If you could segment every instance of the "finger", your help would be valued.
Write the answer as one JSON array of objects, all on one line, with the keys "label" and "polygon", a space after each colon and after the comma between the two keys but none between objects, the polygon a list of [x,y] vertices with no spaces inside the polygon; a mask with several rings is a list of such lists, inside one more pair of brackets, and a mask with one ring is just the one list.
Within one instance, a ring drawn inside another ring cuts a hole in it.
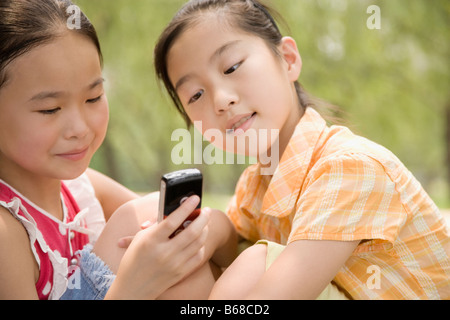
[{"label": "finger", "polygon": [[162,228],[163,228],[169,237],[189,216],[196,208],[200,201],[200,198],[195,195],[190,197],[185,201],[181,205],[181,206],[174,211],[165,219],[160,223]]},{"label": "finger", "polygon": [[183,265],[184,271],[187,274],[189,274],[204,263],[205,261],[206,248],[203,246],[194,251],[196,252],[188,258]]},{"label": "finger", "polygon": [[152,226],[153,224],[154,226],[154,222],[148,220],[146,221],[145,222],[141,224],[140,228],[143,230],[148,228]]},{"label": "finger", "polygon": [[181,232],[176,236],[173,240],[174,245],[179,246],[182,248],[185,248],[191,244],[191,243],[196,241],[203,236],[204,238],[208,233],[208,225],[210,218],[210,210],[202,210],[202,213]]},{"label": "finger", "polygon": [[[196,265],[191,266],[194,268],[199,266],[200,264],[205,262],[203,259],[205,255],[205,246],[207,238],[208,231],[208,227],[205,227],[201,235],[184,247],[178,247],[179,256],[178,254],[178,261],[181,262],[180,267],[184,267],[189,260]],[[187,230],[183,230],[184,233]]]}]

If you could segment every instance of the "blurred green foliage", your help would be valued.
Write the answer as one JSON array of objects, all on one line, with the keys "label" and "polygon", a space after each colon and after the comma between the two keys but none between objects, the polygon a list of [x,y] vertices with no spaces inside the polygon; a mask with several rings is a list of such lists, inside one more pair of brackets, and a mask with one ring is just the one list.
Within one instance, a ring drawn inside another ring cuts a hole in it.
[{"label": "blurred green foliage", "polygon": [[[304,63],[300,81],[311,94],[340,107],[340,115],[353,131],[386,146],[398,156],[422,183],[433,198],[442,206],[450,206],[449,161],[446,154],[450,143],[446,134],[449,125],[446,121],[446,112],[450,112],[450,74],[449,70],[450,52],[450,0],[278,0],[271,2],[289,27],[282,27],[284,33],[296,39]],[[161,173],[186,167],[174,165],[171,160],[171,150],[179,142],[170,140],[173,130],[186,126],[155,79],[152,62],[154,46],[162,30],[185,1],[178,0],[79,0],[76,2],[96,26],[101,41],[104,58],[104,70],[111,115],[109,133],[105,143],[93,160],[92,166],[137,191],[157,190]],[[205,192],[231,194],[237,180],[245,165],[204,165],[197,165],[205,174]],[[370,5],[377,5],[381,10],[381,29],[369,29],[366,24],[371,14],[366,11]]]}]

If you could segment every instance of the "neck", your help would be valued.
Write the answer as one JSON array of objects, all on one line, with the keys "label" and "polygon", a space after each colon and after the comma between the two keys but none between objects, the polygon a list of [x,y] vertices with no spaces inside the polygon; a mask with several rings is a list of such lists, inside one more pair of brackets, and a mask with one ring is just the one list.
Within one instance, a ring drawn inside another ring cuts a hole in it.
[{"label": "neck", "polygon": [[299,105],[296,105],[284,126],[283,127],[280,131],[280,159],[291,139],[294,132],[300,120],[303,116],[305,112],[305,108]]},{"label": "neck", "polygon": [[36,205],[52,215],[57,219],[62,220],[63,216],[60,193],[61,187],[61,180],[45,177],[23,172],[19,172],[12,170],[4,170],[0,169],[0,178],[23,195],[25,197]]},{"label": "neck", "polygon": [[265,173],[266,172],[274,172],[280,161],[285,150],[286,149],[298,123],[303,116],[305,112],[304,108],[297,107],[299,108],[295,108],[280,131],[277,140],[271,146],[267,151],[265,159],[264,160],[261,156],[257,159],[260,164],[261,168],[266,169]]}]

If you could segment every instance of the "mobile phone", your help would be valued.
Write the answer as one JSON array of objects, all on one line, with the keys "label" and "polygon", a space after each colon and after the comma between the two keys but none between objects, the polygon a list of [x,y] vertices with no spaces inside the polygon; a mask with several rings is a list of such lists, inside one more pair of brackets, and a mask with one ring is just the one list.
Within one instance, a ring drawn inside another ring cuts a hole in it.
[{"label": "mobile phone", "polygon": [[202,188],[203,180],[202,173],[197,169],[185,169],[165,174],[161,177],[160,188],[160,197],[158,215],[158,222],[160,222],[174,211],[188,198],[193,195],[196,195],[200,197],[200,201],[196,208],[184,222],[170,237],[174,236],[180,232],[185,228],[200,214],[201,208]]}]

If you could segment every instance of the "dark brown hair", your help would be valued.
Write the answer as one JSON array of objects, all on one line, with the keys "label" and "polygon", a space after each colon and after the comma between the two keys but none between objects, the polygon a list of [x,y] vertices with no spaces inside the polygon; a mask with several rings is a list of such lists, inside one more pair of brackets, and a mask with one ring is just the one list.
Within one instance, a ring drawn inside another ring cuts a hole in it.
[{"label": "dark brown hair", "polygon": [[[275,11],[259,1],[255,0],[191,0],[181,8],[163,32],[160,37],[155,49],[155,68],[157,77],[162,81],[176,107],[183,117],[189,127],[190,121],[169,78],[167,67],[167,56],[169,51],[177,38],[189,27],[196,24],[201,18],[203,13],[210,11],[215,11],[219,17],[227,17],[227,23],[244,31],[257,36],[265,40],[267,45],[278,55],[279,53],[277,48],[283,37],[273,16],[280,16]],[[299,102],[303,109],[313,104],[298,81],[295,84]]]},{"label": "dark brown hair", "polygon": [[[0,0],[0,90],[8,80],[7,67],[14,60],[38,46],[47,43],[70,29],[67,26],[67,22],[71,14],[67,12],[68,8],[74,3],[68,0]],[[92,24],[82,11],[80,14],[80,23],[79,27],[72,30],[91,39],[98,51],[101,63],[102,61],[102,55],[100,46],[96,31]]]}]

